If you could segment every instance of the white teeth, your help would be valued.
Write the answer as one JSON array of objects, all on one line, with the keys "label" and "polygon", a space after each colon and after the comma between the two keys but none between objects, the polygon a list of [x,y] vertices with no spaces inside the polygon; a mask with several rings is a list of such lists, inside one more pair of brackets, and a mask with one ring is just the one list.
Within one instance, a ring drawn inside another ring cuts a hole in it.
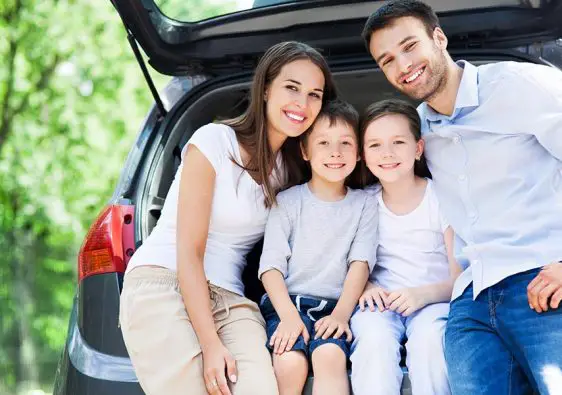
[{"label": "white teeth", "polygon": [[297,115],[292,113],[286,112],[286,115],[290,118],[299,121],[303,121],[304,119],[304,117],[300,116]]},{"label": "white teeth", "polygon": [[424,69],[420,69],[415,73],[413,75],[406,79],[406,82],[409,83],[413,81],[418,78],[422,73],[423,75]]},{"label": "white teeth", "polygon": [[329,168],[334,169],[338,169],[343,167],[345,165],[341,164],[328,164],[324,165],[327,166]]}]

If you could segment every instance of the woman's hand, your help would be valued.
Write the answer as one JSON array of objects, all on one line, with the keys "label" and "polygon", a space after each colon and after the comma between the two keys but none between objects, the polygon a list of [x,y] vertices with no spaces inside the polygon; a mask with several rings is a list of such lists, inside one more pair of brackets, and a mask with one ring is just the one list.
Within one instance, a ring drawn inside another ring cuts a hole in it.
[{"label": "woman's hand", "polygon": [[232,395],[227,382],[227,377],[234,384],[237,380],[237,373],[236,362],[226,347],[219,341],[217,341],[202,352],[203,358],[204,380],[208,394],[213,395]]},{"label": "woman's hand", "polygon": [[290,314],[286,317],[282,318],[270,340],[270,344],[273,348],[273,353],[280,355],[283,353],[291,350],[299,336],[302,335],[307,345],[310,337],[308,331],[301,318],[296,308],[294,312]]},{"label": "woman's hand", "polygon": [[383,288],[375,284],[368,282],[363,293],[359,299],[359,306],[361,311],[365,311],[367,305],[371,311],[375,311],[376,307],[378,307],[379,311],[382,312],[387,309],[389,305],[388,300],[388,292]]}]

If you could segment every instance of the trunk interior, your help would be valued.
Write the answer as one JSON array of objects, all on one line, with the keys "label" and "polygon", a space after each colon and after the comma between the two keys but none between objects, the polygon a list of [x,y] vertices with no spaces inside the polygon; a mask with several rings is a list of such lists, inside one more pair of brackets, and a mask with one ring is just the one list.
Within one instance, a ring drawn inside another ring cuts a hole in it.
[{"label": "trunk interior", "polygon": [[[239,115],[246,108],[251,76],[244,79],[224,84],[201,95],[194,101],[188,104],[169,132],[166,141],[160,144],[153,161],[145,165],[151,168],[144,172],[145,176],[140,182],[139,194],[137,198],[137,240],[143,240],[151,231],[158,219],[166,196],[180,162],[181,149],[194,131],[206,123]],[[341,97],[354,105],[359,112],[375,101],[391,98],[400,98],[417,104],[396,91],[389,83],[381,72],[371,60],[370,67],[348,71],[332,68]],[[263,288],[257,277],[257,271],[262,243],[258,243],[248,257],[248,264],[244,274],[247,297],[257,302],[263,293]],[[477,65],[502,60],[530,60],[524,53],[511,52],[505,55],[480,53],[474,55],[460,54],[458,58],[466,59]]]}]

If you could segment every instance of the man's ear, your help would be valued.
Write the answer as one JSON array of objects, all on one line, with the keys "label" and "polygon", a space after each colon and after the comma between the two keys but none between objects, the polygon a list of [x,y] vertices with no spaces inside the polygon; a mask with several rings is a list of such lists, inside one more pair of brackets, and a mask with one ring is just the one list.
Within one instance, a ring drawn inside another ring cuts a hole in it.
[{"label": "man's ear", "polygon": [[448,45],[448,41],[447,37],[443,31],[440,27],[436,27],[433,32],[433,37],[434,41],[438,47],[442,50],[446,50]]}]

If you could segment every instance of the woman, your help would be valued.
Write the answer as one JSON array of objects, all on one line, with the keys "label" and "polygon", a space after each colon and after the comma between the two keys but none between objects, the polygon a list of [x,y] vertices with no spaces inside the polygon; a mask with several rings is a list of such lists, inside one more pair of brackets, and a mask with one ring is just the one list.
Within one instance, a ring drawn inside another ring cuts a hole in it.
[{"label": "woman", "polygon": [[297,138],[312,124],[324,103],[337,97],[328,65],[319,53],[305,44],[294,42],[284,42],[271,47],[260,60],[254,76],[249,107],[240,117],[218,124],[205,125],[194,133],[182,153],[183,161],[172,184],[158,224],[130,261],[125,277],[121,299],[120,319],[124,340],[140,383],[146,394],[220,394],[224,395],[277,394],[277,386],[266,344],[264,321],[256,304],[243,296],[242,274],[246,254],[263,235],[269,208],[274,204],[276,191],[303,181]]}]

